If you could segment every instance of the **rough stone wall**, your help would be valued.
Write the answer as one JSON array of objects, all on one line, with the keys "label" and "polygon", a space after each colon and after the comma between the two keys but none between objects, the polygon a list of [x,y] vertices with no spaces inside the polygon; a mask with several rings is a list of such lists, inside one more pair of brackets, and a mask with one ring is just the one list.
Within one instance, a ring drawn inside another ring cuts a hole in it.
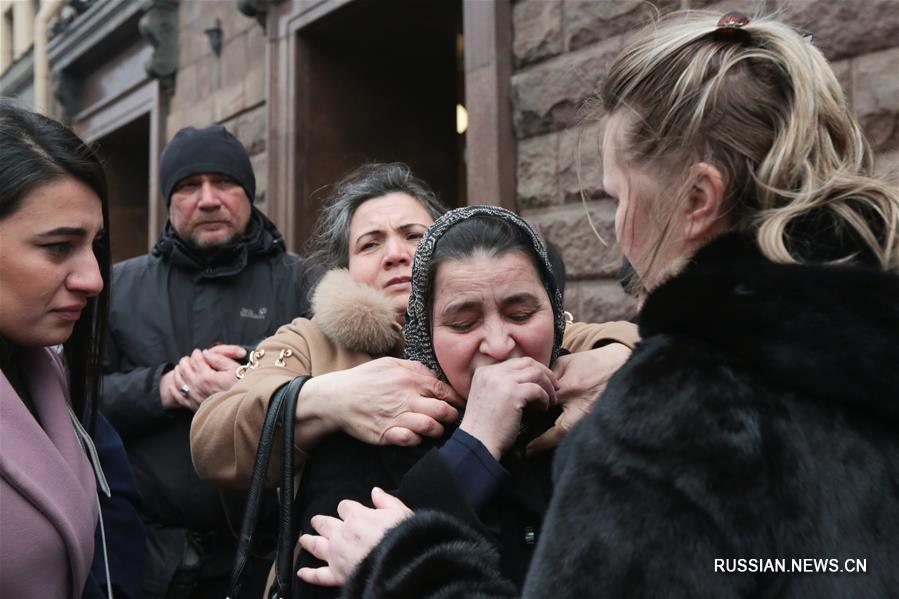
[{"label": "rough stone wall", "polygon": [[[247,148],[256,174],[257,192],[257,203],[264,210],[267,180],[266,134],[266,42],[265,33],[256,21],[239,13],[235,0],[204,0],[179,3],[179,68],[176,79],[175,95],[171,98],[165,128],[167,141],[181,128],[188,125],[201,127],[214,123],[224,124]],[[217,56],[212,52],[205,30],[212,27],[216,17],[220,20],[223,33],[221,54]]]},{"label": "rough stone wall", "polygon": [[[603,194],[600,157],[601,125],[596,119],[585,119],[584,102],[594,94],[609,62],[621,48],[628,34],[646,23],[655,10],[644,0],[516,0],[513,7],[515,73],[511,79],[515,130],[518,141],[517,198],[519,211],[561,248],[568,272],[566,305],[578,321],[600,321],[627,317],[633,314],[634,301],[623,293],[615,278],[622,255],[614,240],[614,203]],[[732,0],[720,3],[703,0],[654,0],[653,5],[662,13],[681,8],[707,8],[723,14],[729,11],[781,11],[783,19],[814,34],[814,42],[830,60],[875,151],[882,172],[899,167],[899,0]],[[580,189],[586,197],[586,207],[599,234],[607,241],[606,247],[598,241],[586,217]]]}]

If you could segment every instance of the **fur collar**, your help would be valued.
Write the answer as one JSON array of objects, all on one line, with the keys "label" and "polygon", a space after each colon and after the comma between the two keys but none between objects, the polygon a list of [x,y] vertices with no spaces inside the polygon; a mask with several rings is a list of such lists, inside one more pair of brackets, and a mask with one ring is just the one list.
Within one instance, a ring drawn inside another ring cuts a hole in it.
[{"label": "fur collar", "polygon": [[376,289],[352,280],[347,269],[334,269],[325,274],[314,291],[311,303],[315,321],[326,336],[336,343],[351,350],[377,355],[385,354],[391,351],[402,338],[402,330],[396,319],[396,314],[388,298]]},{"label": "fur collar", "polygon": [[893,400],[899,381],[896,359],[899,342],[899,279],[894,273],[864,267],[776,264],[763,257],[753,242],[732,234],[714,241],[698,252],[686,269],[649,295],[640,317],[640,333],[644,339],[654,335],[676,335],[700,340],[755,371],[810,396],[826,398],[835,403],[852,404],[859,409],[875,411],[892,420],[899,420],[899,403]]}]

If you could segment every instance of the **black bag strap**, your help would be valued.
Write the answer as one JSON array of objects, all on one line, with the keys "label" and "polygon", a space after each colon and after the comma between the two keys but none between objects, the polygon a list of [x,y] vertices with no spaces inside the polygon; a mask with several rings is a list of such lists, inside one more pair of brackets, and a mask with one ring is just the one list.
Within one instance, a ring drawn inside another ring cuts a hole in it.
[{"label": "black bag strap", "polygon": [[294,466],[294,423],[297,399],[301,388],[309,377],[296,377],[288,386],[283,403],[283,424],[282,469],[280,491],[280,511],[277,552],[275,564],[275,581],[268,595],[272,599],[285,599],[291,596],[291,588],[295,575],[293,571],[293,552],[297,537],[292,521]]},{"label": "black bag strap", "polygon": [[[251,481],[249,486],[233,569],[227,597],[232,598],[237,597],[240,589],[241,579],[247,564],[257,521],[260,505],[265,489],[265,480],[276,431],[280,423],[284,431],[284,468],[282,468],[281,513],[279,520],[278,563],[282,562],[283,544],[291,542],[281,537],[292,536],[289,510],[291,502],[287,501],[287,529],[285,530],[284,504],[285,494],[292,497],[293,477],[293,422],[297,397],[303,385],[311,377],[299,376],[278,388],[271,398],[262,429],[255,459]],[[290,468],[289,486],[284,487],[285,480],[284,471]],[[277,582],[278,587],[284,588],[279,575]],[[288,551],[288,555],[292,556],[292,546]],[[279,567],[279,573],[285,570]]]}]

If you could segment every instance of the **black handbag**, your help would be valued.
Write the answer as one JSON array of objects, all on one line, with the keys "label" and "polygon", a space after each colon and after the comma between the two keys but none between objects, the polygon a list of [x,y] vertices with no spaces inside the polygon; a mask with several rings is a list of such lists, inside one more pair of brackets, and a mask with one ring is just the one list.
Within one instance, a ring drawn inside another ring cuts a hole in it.
[{"label": "black handbag", "polygon": [[290,596],[293,577],[293,551],[296,540],[292,519],[293,485],[294,477],[293,462],[294,417],[297,398],[302,386],[311,377],[299,375],[276,390],[270,402],[259,441],[238,542],[236,555],[227,597],[232,598],[238,596],[242,576],[246,567],[255,530],[261,501],[265,490],[265,480],[275,435],[280,426],[283,433],[281,480],[279,490],[280,511],[277,550],[275,564],[275,579],[267,595],[271,599],[286,599]]}]

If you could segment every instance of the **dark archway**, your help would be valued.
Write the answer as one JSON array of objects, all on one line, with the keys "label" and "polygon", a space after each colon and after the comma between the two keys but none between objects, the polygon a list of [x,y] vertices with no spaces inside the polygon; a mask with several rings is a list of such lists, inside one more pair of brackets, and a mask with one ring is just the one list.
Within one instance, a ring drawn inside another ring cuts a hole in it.
[{"label": "dark archway", "polygon": [[295,232],[299,241],[307,239],[326,186],[359,164],[370,161],[404,161],[433,186],[445,203],[451,206],[464,205],[466,192],[464,135],[457,133],[457,105],[465,102],[462,45],[462,0],[355,0],[298,31],[296,174]]},{"label": "dark archway", "polygon": [[107,175],[109,190],[110,239],[113,261],[115,262],[146,253],[149,244],[148,235],[149,209],[148,201],[150,153],[150,115],[146,113],[96,140]]}]

